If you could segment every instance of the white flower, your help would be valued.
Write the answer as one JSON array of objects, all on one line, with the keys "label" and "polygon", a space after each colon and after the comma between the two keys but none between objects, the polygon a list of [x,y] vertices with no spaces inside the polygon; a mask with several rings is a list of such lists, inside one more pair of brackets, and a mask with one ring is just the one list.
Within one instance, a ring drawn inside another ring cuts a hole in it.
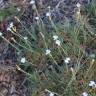
[{"label": "white flower", "polygon": [[36,20],[39,20],[39,17],[35,17]]},{"label": "white flower", "polygon": [[83,92],[82,95],[83,96],[88,96],[88,93],[87,92]]},{"label": "white flower", "polygon": [[96,86],[95,82],[94,81],[90,81],[89,84],[90,87],[92,87]]},{"label": "white flower", "polygon": [[13,23],[14,22],[11,22],[9,27],[12,28],[14,26]]},{"label": "white flower", "polygon": [[13,22],[11,22],[7,28],[7,31],[11,31],[11,29],[14,25],[13,26]]},{"label": "white flower", "polygon": [[25,40],[29,39],[27,38],[29,37],[24,37]]},{"label": "white flower", "polygon": [[51,50],[49,49],[47,49],[45,54],[47,55],[51,53]]},{"label": "white flower", "polygon": [[0,31],[0,36],[2,36],[3,35]]},{"label": "white flower", "polygon": [[35,2],[36,1],[32,0],[30,2],[30,4],[35,4]]},{"label": "white flower", "polygon": [[59,47],[61,45],[61,41],[60,40],[56,40],[55,42]]},{"label": "white flower", "polygon": [[54,96],[54,95],[51,91],[49,95],[50,96]]},{"label": "white flower", "polygon": [[70,58],[68,57],[64,60],[67,65],[70,61]]},{"label": "white flower", "polygon": [[51,16],[51,14],[52,13],[48,12],[46,14],[47,17]]},{"label": "white flower", "polygon": [[82,6],[80,5],[82,4],[78,3],[75,5],[79,8]]},{"label": "white flower", "polygon": [[58,38],[57,34],[56,36],[55,34],[53,37],[54,40],[57,40]]},{"label": "white flower", "polygon": [[7,31],[11,31],[11,28],[9,27],[7,27]]},{"label": "white flower", "polygon": [[25,57],[21,58],[21,63],[25,63],[26,61]]},{"label": "white flower", "polygon": [[18,13],[20,11],[22,10],[19,8],[17,8]]},{"label": "white flower", "polygon": [[52,7],[48,6],[48,10],[49,9]]}]

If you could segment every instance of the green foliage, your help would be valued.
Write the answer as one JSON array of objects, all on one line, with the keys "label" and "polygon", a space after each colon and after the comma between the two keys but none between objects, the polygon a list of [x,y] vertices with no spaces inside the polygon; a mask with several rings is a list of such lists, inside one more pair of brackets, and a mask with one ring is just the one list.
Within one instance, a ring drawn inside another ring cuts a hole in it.
[{"label": "green foliage", "polygon": [[16,8],[13,6],[9,7],[10,8],[0,10],[0,21],[3,21],[4,19],[5,18],[12,15],[12,13],[13,15],[15,11],[16,13]]},{"label": "green foliage", "polygon": [[[73,25],[69,24],[68,26],[60,28],[61,27],[56,27],[56,31],[55,29],[51,31],[51,33],[49,33],[49,32],[44,30],[39,32],[39,28],[38,31],[38,33],[36,33],[37,30],[32,31],[27,29],[27,33],[28,32],[32,33],[33,32],[37,34],[32,34],[31,38],[29,33],[27,36],[29,36],[28,40],[24,40],[21,36],[19,41],[21,40],[20,44],[19,44],[21,48],[19,49],[26,53],[25,54],[29,52],[32,55],[25,55],[27,60],[28,60],[27,64],[28,66],[28,62],[30,62],[38,67],[37,67],[35,71],[34,68],[30,68],[32,67],[30,63],[29,65],[30,66],[24,69],[24,68],[22,69],[31,74],[28,76],[28,80],[29,79],[31,83],[34,96],[38,96],[38,94],[37,93],[47,88],[48,89],[54,92],[56,92],[62,96],[75,96],[81,94],[82,94],[83,90],[87,88],[83,85],[87,85],[86,84],[85,82],[81,87],[82,91],[80,93],[78,86],[77,86],[78,84],[77,75],[79,72],[82,76],[78,76],[81,80],[82,78],[83,80],[82,75],[84,78],[84,80],[86,76],[85,75],[87,71],[87,67],[86,66],[84,70],[84,74],[80,71],[85,65],[85,64],[89,62],[82,63],[83,58],[86,57],[86,58],[87,59],[83,61],[89,60],[87,61],[91,60],[85,56],[87,55],[86,54],[84,48],[81,47],[84,45],[86,46],[90,39],[92,39],[92,38],[87,29],[85,26],[86,23],[82,21],[83,22],[80,22],[75,25]],[[54,40],[52,39],[54,34],[58,35],[62,43],[62,48],[57,46],[54,44]],[[67,65],[63,62],[61,62],[62,58],[63,60],[67,57],[65,56],[72,58],[70,59],[74,60],[72,65]],[[51,55],[46,56],[45,53],[46,48],[50,48],[52,52],[51,51]],[[73,69],[74,67],[73,73],[70,69],[70,66],[74,66]],[[62,66],[55,64],[59,64],[60,62]],[[31,42],[33,38],[34,40],[35,41]],[[52,67],[51,68],[49,71],[49,67]],[[49,61],[51,64],[51,66],[50,66]],[[32,29],[36,29],[34,28],[32,27]],[[34,45],[33,47],[30,45]],[[42,66],[41,69],[39,67]],[[30,70],[34,70],[33,72]],[[63,26],[65,25],[60,25]],[[44,67],[45,65],[45,68],[42,67]],[[85,18],[81,18],[83,19]],[[35,36],[35,40],[34,38]],[[37,41],[37,45],[36,43]],[[33,48],[34,46],[34,50]],[[47,65],[48,63],[48,67]],[[22,66],[20,67],[22,68]],[[40,74],[39,72],[40,70]],[[87,90],[89,90],[88,88]],[[41,32],[43,33],[40,33]],[[67,42],[64,42],[65,41]],[[43,66],[42,65],[43,63]]]},{"label": "green foliage", "polygon": [[90,25],[91,25],[91,27],[95,29],[96,23],[96,0],[91,0],[93,1],[85,6],[84,7],[83,9],[82,7],[82,11],[84,15],[85,14],[88,16]]},{"label": "green foliage", "polygon": [[[76,24],[69,24],[67,20],[64,24],[54,24],[54,22],[49,18],[50,25],[52,26],[52,31],[51,29],[47,30],[41,18],[35,22],[36,23],[29,27],[28,29],[20,20],[20,28],[22,28],[18,30],[21,32],[14,32],[13,30],[11,31],[15,36],[16,40],[14,46],[18,48],[20,52],[18,56],[18,62],[20,63],[19,65],[22,70],[21,71],[25,73],[30,83],[30,85],[32,92],[32,96],[40,96],[40,93],[46,89],[50,90],[57,93],[61,96],[81,96],[82,92],[86,91],[90,94],[95,94],[94,89],[91,93],[88,84],[90,78],[95,80],[95,76],[93,71],[95,71],[94,68],[96,68],[94,56],[94,58],[90,58],[90,53],[92,56],[91,52],[86,52],[87,47],[88,49],[95,50],[93,46],[96,44],[92,41],[96,38],[94,34],[94,29],[92,25],[96,27],[95,22],[96,11],[96,7],[94,3],[95,1],[90,5],[91,4],[85,6],[84,12],[87,14],[81,14],[80,18],[76,19]],[[3,18],[10,15],[14,12],[10,8],[11,14],[8,10],[6,11],[2,11],[1,13],[1,17]],[[59,47],[53,39],[54,35],[57,35],[61,45]],[[23,63],[19,61],[22,57],[26,57],[26,62],[22,64]],[[68,64],[65,61],[66,57],[72,58]],[[52,50],[50,54],[46,55],[46,50],[48,49]],[[94,19],[93,20],[92,24],[90,23],[92,17]],[[25,40],[24,37],[28,37]],[[93,44],[90,43],[93,42]]]}]

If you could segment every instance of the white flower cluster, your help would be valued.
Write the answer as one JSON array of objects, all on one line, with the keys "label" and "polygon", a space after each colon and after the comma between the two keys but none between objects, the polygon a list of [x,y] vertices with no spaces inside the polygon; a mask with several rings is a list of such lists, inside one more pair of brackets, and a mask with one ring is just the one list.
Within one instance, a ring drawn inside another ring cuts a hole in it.
[{"label": "white flower cluster", "polygon": [[53,40],[54,40],[56,45],[61,46],[61,41],[59,40],[57,35],[55,35],[53,36]]},{"label": "white flower cluster", "polygon": [[11,29],[14,25],[13,26],[13,22],[11,22],[7,28],[7,31],[11,31]]},{"label": "white flower cluster", "polygon": [[90,81],[89,84],[90,87],[92,87],[96,88],[96,83],[94,81]]},{"label": "white flower cluster", "polygon": [[[96,88],[96,82],[94,81],[89,81],[89,86],[95,88]],[[89,96],[87,92],[83,92],[82,95],[83,96]]]}]

